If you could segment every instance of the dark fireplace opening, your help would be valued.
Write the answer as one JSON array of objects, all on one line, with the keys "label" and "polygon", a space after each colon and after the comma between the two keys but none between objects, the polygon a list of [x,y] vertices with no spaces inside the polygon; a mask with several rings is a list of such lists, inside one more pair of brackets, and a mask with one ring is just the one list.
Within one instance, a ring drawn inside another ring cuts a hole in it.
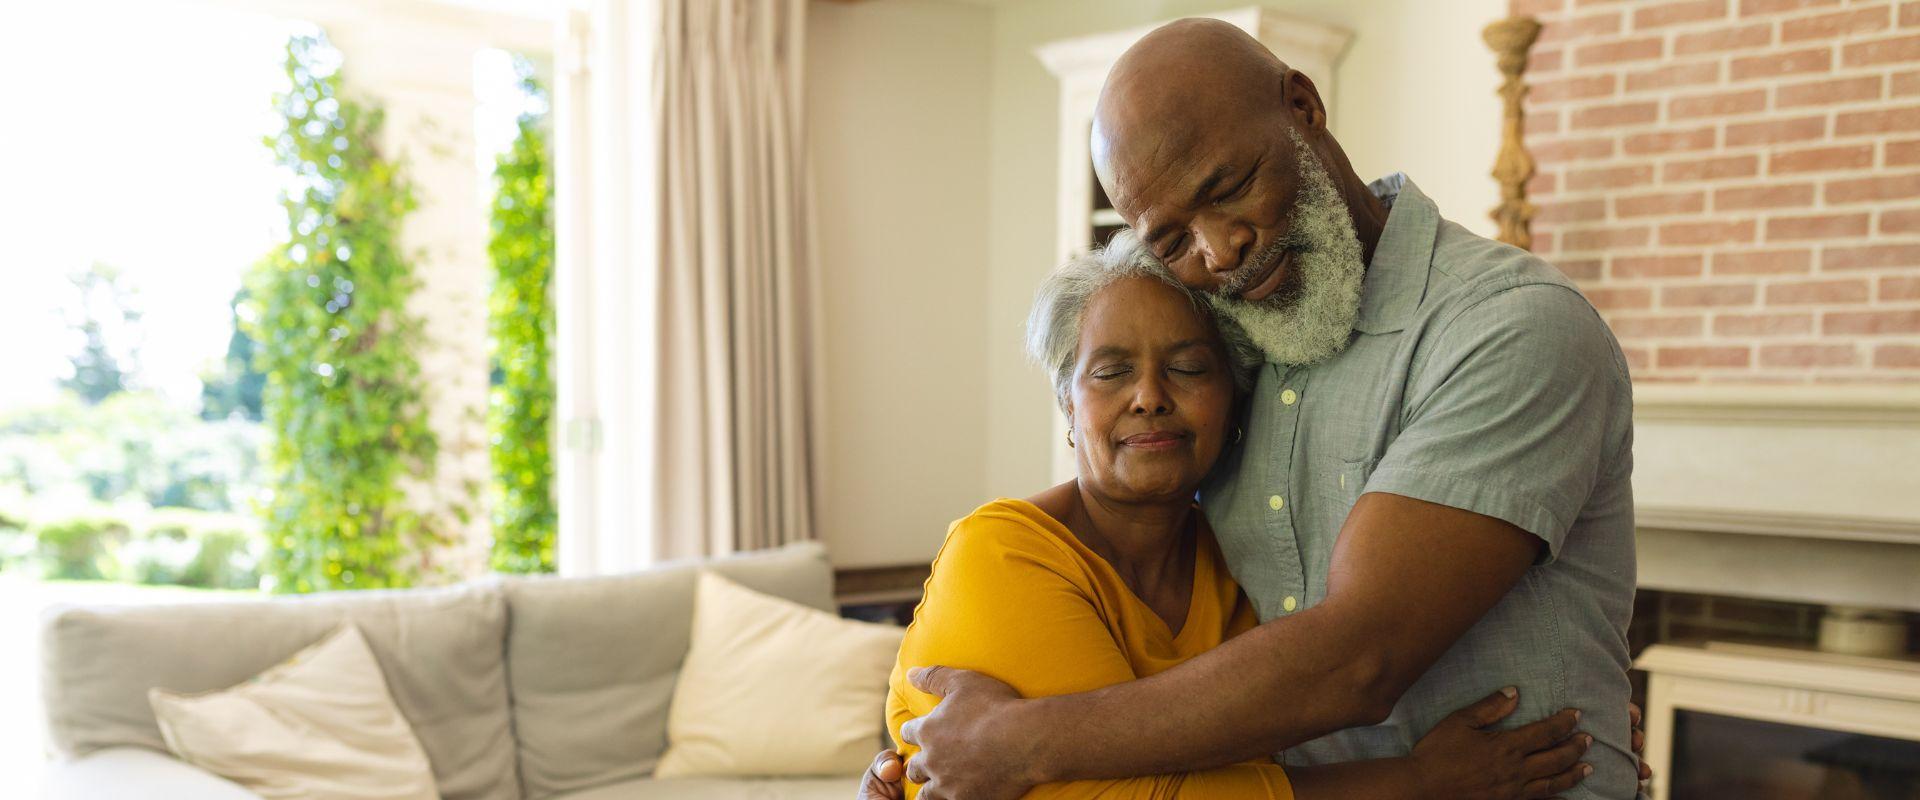
[{"label": "dark fireplace opening", "polygon": [[1676,713],[1671,800],[1717,800],[1728,797],[1749,800],[1920,800],[1920,742],[1759,721],[1681,709]]}]

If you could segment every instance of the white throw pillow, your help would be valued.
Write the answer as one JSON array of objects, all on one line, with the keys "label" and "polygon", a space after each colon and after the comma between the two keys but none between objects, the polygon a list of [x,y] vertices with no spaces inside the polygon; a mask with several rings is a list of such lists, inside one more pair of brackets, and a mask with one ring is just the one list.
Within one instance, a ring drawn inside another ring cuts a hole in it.
[{"label": "white throw pillow", "polygon": [[838,776],[859,774],[869,764],[880,742],[889,677],[905,630],[894,626],[845,620],[822,611],[749,590],[715,574],[704,573],[699,577],[689,651],[678,679],[668,718],[668,748],[656,768],[655,777],[728,776]]},{"label": "white throw pillow", "polygon": [[245,683],[223,690],[191,696],[155,688],[148,695],[166,744],[180,759],[239,784],[266,798],[309,798],[315,800],[438,800],[437,787],[425,752],[393,701],[378,664],[357,627],[348,625]]}]

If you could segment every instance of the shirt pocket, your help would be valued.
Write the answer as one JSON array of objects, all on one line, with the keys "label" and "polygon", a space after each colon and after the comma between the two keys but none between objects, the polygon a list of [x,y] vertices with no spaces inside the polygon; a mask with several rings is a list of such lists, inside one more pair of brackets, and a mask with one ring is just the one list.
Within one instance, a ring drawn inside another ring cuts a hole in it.
[{"label": "shirt pocket", "polygon": [[1364,457],[1357,459],[1342,459],[1336,479],[1336,493],[1343,506],[1343,511],[1350,511],[1363,492],[1367,482],[1379,461],[1379,457]]}]

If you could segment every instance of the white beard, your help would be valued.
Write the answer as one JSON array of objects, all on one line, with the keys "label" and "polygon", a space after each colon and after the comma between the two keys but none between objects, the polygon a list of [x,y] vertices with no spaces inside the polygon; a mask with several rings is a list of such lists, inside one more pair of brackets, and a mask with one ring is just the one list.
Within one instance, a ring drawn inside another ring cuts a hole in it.
[{"label": "white beard", "polygon": [[1286,238],[1272,246],[1293,251],[1290,268],[1298,271],[1298,280],[1289,275],[1286,283],[1272,295],[1258,302],[1244,300],[1236,290],[1241,282],[1228,280],[1229,291],[1207,295],[1225,317],[1240,325],[1271,362],[1289,365],[1311,365],[1341,352],[1350,341],[1353,324],[1358,315],[1366,265],[1348,207],[1338,195],[1327,171],[1296,131],[1289,130],[1297,149],[1302,187]]}]

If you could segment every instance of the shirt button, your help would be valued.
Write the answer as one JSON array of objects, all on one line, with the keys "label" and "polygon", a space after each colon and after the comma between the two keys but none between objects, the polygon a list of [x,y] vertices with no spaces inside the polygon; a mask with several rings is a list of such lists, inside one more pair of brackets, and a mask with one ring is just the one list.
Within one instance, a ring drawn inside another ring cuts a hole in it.
[{"label": "shirt button", "polygon": [[1290,406],[1296,403],[1299,397],[1297,392],[1291,389],[1286,389],[1281,394],[1281,400],[1284,405]]},{"label": "shirt button", "polygon": [[1285,501],[1280,495],[1274,495],[1269,498],[1269,506],[1272,510],[1277,511],[1281,510],[1284,506]]},{"label": "shirt button", "polygon": [[1293,596],[1286,596],[1282,603],[1282,607],[1285,612],[1293,612],[1297,607],[1297,599]]}]

